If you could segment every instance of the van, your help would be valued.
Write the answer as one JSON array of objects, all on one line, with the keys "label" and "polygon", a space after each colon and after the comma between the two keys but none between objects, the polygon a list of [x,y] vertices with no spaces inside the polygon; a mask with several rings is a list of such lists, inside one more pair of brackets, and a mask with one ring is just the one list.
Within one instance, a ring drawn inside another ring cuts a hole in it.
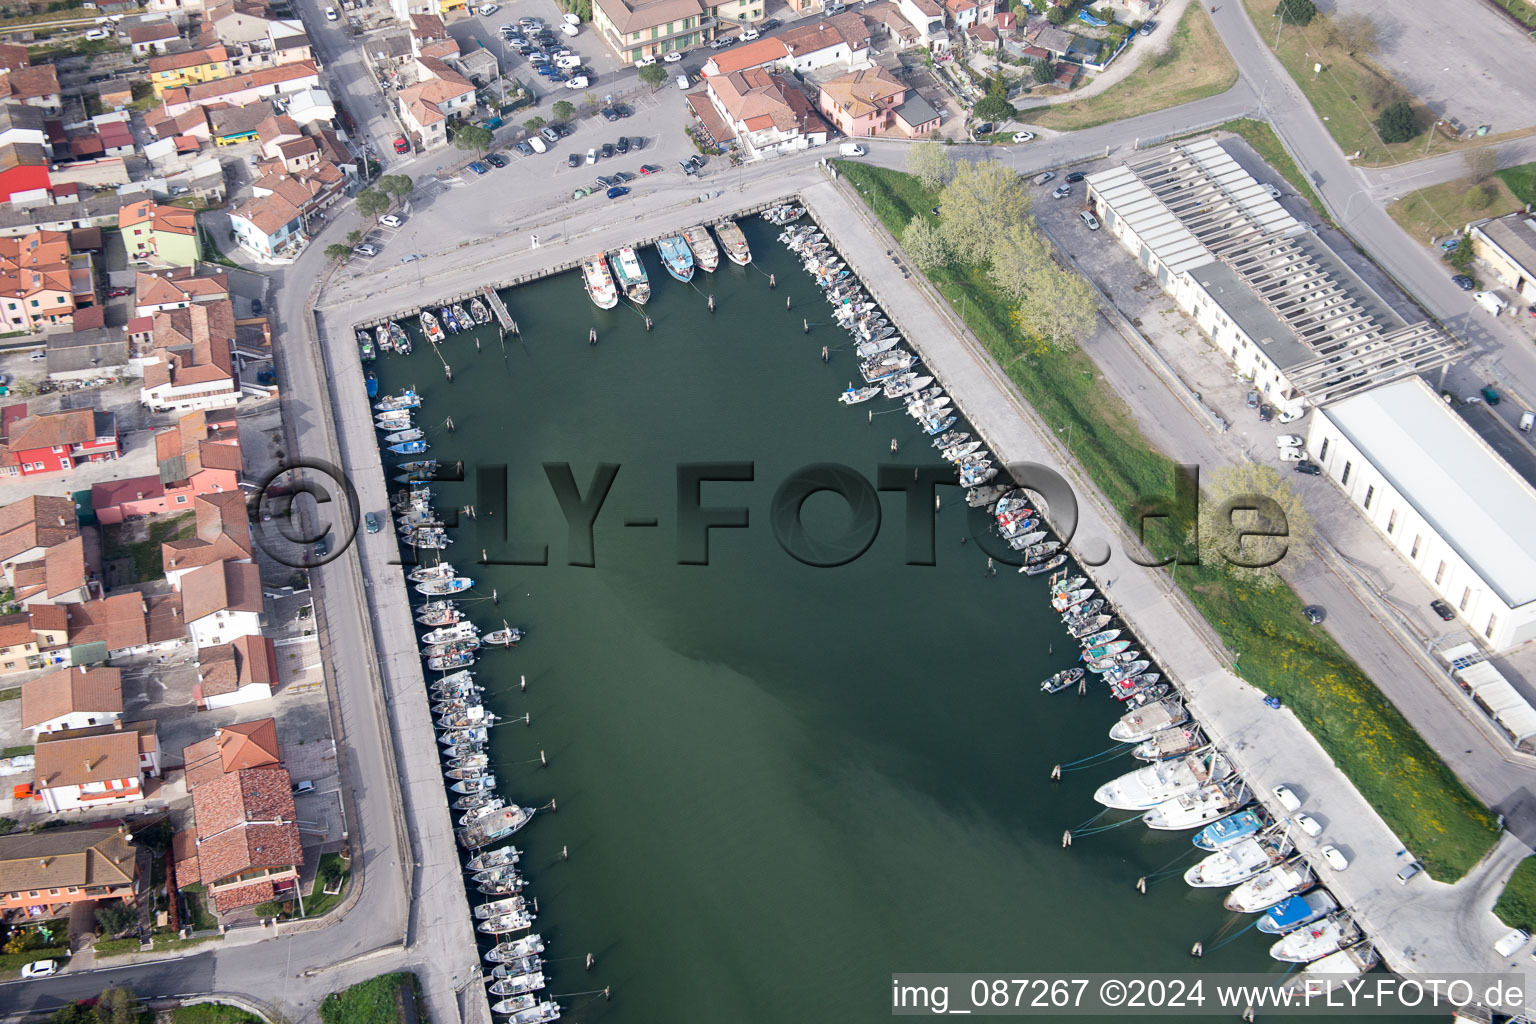
[{"label": "van", "polygon": [[842,143],[839,147],[840,156],[849,157],[861,157],[867,154],[867,150],[859,144],[853,143]]},{"label": "van", "polygon": [[1473,298],[1476,303],[1491,315],[1497,316],[1503,313],[1508,307],[1508,303],[1495,292],[1487,291],[1482,291],[1474,294]]},{"label": "van", "polygon": [[1528,411],[1522,414],[1519,421],[1518,428],[1523,432],[1530,432],[1536,423],[1536,413]]},{"label": "van", "polygon": [[689,79],[686,74],[679,74],[676,78],[676,82],[679,89],[686,90],[690,87]]},{"label": "van", "polygon": [[1493,947],[1496,953],[1502,957],[1510,957],[1523,946],[1529,940],[1530,936],[1526,931],[1517,928],[1512,930],[1495,943]]},{"label": "van", "polygon": [[538,153],[542,153],[547,152],[547,146],[543,138],[539,135],[533,135],[526,140],[530,146]]}]

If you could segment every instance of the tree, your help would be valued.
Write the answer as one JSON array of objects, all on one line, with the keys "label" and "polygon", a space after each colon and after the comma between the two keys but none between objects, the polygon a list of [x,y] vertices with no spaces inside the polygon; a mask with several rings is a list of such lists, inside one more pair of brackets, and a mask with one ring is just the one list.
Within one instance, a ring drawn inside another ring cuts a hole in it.
[{"label": "tree", "polygon": [[935,190],[943,186],[949,179],[953,171],[953,163],[941,144],[934,141],[924,141],[908,147],[905,164],[907,172],[916,176],[927,190]]},{"label": "tree", "polygon": [[987,95],[977,102],[973,108],[975,116],[983,120],[995,122],[1005,121],[1013,117],[1016,112],[1014,107],[1004,98],[996,95]]},{"label": "tree", "polygon": [[352,246],[336,243],[327,246],[324,251],[326,258],[333,261],[340,261],[345,259],[351,255],[353,250]]},{"label": "tree", "polygon": [[1313,0],[1280,0],[1275,16],[1283,18],[1285,22],[1301,26],[1309,25],[1316,15],[1317,10]]},{"label": "tree", "polygon": [[1460,272],[1466,272],[1471,265],[1475,257],[1474,247],[1469,236],[1463,234],[1458,241],[1456,246],[1443,255],[1444,260]]},{"label": "tree", "polygon": [[546,120],[541,116],[536,115],[531,117],[523,122],[523,128],[530,134],[535,133],[545,126]]},{"label": "tree", "polygon": [[1468,180],[1475,185],[1480,185],[1489,180],[1498,168],[1498,156],[1494,148],[1485,146],[1468,152],[1465,158],[1468,174]]},{"label": "tree", "polygon": [[461,150],[483,152],[492,145],[494,138],[491,130],[472,124],[465,124],[460,127],[455,134],[454,145]]},{"label": "tree", "polygon": [[553,115],[557,121],[567,121],[575,114],[575,106],[570,102],[566,100],[558,100],[553,104],[552,111]]},{"label": "tree", "polygon": [[1020,303],[1018,311],[1022,319],[1029,324],[1043,341],[1056,349],[1068,349],[1078,344],[1092,333],[1097,323],[1097,301],[1091,288],[1081,276],[1049,261],[1039,274],[1033,288]]},{"label": "tree", "polygon": [[139,915],[135,909],[120,901],[98,907],[95,912],[96,923],[106,938],[114,937],[124,932],[137,923]]},{"label": "tree", "polygon": [[993,252],[989,274],[994,285],[1014,302],[1021,302],[1044,284],[1044,276],[1054,268],[1049,244],[1028,220],[1021,219],[1009,225],[1001,232]]},{"label": "tree", "polygon": [[1243,463],[1236,466],[1219,468],[1211,475],[1207,494],[1200,504],[1198,521],[1200,560],[1207,565],[1224,565],[1230,574],[1271,588],[1281,579],[1274,567],[1283,559],[1290,559],[1293,564],[1305,560],[1314,525],[1299,495],[1276,469],[1267,463]]},{"label": "tree", "polygon": [[1492,203],[1496,193],[1488,182],[1472,187],[1463,199],[1464,204],[1471,210],[1484,210]]},{"label": "tree", "polygon": [[1046,19],[1052,26],[1059,26],[1065,23],[1067,16],[1065,10],[1058,6],[1052,6],[1046,13]]},{"label": "tree", "polygon": [[639,69],[638,76],[641,81],[651,87],[653,91],[660,87],[668,78],[668,72],[662,64],[651,64]]},{"label": "tree", "polygon": [[1030,61],[1031,72],[1036,82],[1042,84],[1047,84],[1053,81],[1056,75],[1056,65],[1050,61],[1042,58]]},{"label": "tree", "polygon": [[99,996],[95,1011],[98,1024],[136,1024],[139,1010],[138,1001],[132,990],[125,987],[115,987],[104,990]]},{"label": "tree", "polygon": [[1330,41],[1344,49],[1349,55],[1374,53],[1379,47],[1379,37],[1376,23],[1367,15],[1355,13],[1341,13],[1330,16],[1327,23],[1328,34]]},{"label": "tree", "polygon": [[364,237],[364,232],[358,228],[349,232],[346,237],[347,243],[350,245],[355,246],[361,243]]},{"label": "tree", "polygon": [[358,212],[363,216],[375,220],[390,208],[390,199],[376,188],[371,187],[365,189],[359,193],[356,200]]},{"label": "tree", "polygon": [[1411,107],[1407,102],[1399,101],[1387,107],[1376,120],[1376,129],[1382,141],[1389,144],[1405,142],[1415,137],[1419,131],[1415,115]]},{"label": "tree", "polygon": [[995,161],[961,161],[955,165],[952,179],[941,195],[939,203],[941,229],[951,252],[959,261],[975,264],[986,264],[1001,230],[1027,213],[1032,199],[1022,184],[1022,179],[1007,166]]},{"label": "tree", "polygon": [[913,217],[903,232],[901,240],[904,249],[919,270],[929,273],[951,262],[951,255],[941,231],[932,219],[921,215]]},{"label": "tree", "polygon": [[398,200],[410,195],[414,187],[412,180],[408,175],[385,175],[380,178],[376,184],[377,188]]}]

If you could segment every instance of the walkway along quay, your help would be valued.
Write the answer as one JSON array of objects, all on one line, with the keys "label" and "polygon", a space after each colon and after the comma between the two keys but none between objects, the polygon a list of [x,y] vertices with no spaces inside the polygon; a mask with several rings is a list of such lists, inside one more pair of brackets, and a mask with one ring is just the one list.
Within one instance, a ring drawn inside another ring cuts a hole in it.
[{"label": "walkway along quay", "polygon": [[[1497,970],[1490,946],[1502,931],[1489,911],[1498,885],[1524,850],[1507,838],[1478,870],[1454,887],[1416,878],[1410,905],[1394,879],[1401,845],[1288,712],[1265,708],[1257,692],[1226,670],[1201,622],[1159,576],[1123,559],[1127,535],[1092,487],[1068,466],[1061,471],[1078,486],[1081,521],[1076,536],[1113,542],[1117,555],[1094,575],[1101,591],[1112,595],[1123,620],[1144,639],[1149,653],[1191,694],[1190,706],[1257,793],[1270,793],[1276,784],[1288,784],[1304,798],[1308,809],[1334,826],[1327,837],[1348,852],[1353,863],[1346,873],[1319,868],[1322,878],[1369,933],[1388,964],[1397,970]],[[1053,439],[976,342],[959,333],[942,304],[919,278],[904,279],[886,253],[896,246],[865,213],[858,199],[807,168],[701,203],[678,204],[647,221],[643,233],[726,217],[780,197],[794,184],[817,221],[870,292],[922,354],[928,372],[938,377],[994,452],[1007,461],[1036,461],[1060,467],[1065,464]],[[587,253],[632,242],[641,231],[622,223],[496,258],[494,274],[503,280],[538,275],[551,265],[573,265]],[[421,304],[478,287],[491,261],[436,272],[417,286],[392,288],[393,304]],[[352,352],[350,324],[378,316],[357,283],[320,311],[330,339]],[[354,359],[333,361],[338,392],[363,413],[361,370]],[[1298,836],[1300,850],[1315,855],[1317,843]]]}]

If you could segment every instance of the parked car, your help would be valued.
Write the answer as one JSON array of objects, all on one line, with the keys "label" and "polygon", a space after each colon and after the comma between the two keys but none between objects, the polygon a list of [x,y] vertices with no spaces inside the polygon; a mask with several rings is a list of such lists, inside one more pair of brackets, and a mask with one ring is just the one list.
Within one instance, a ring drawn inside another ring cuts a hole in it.
[{"label": "parked car", "polygon": [[487,155],[485,159],[488,164],[495,168],[503,168],[507,166],[508,162],[505,158],[495,152]]},{"label": "parked car", "polygon": [[1463,274],[1457,274],[1452,277],[1451,281],[1464,291],[1472,291],[1475,287],[1475,283],[1471,277]]},{"label": "parked car", "polygon": [[598,158],[596,149],[589,148],[586,155],[586,163],[589,165],[595,164]]},{"label": "parked car", "polygon": [[1294,447],[1282,447],[1278,449],[1278,458],[1283,462],[1298,463],[1306,460],[1306,453],[1302,448]]},{"label": "parked car", "polygon": [[575,90],[586,89],[590,84],[590,80],[585,74],[579,74],[565,82],[566,88]]},{"label": "parked car", "polygon": [[423,258],[422,254],[416,253],[406,255],[406,256],[401,259],[401,264],[408,264],[414,262]]},{"label": "parked car", "polygon": [[1154,20],[1149,19],[1143,23],[1139,31],[1142,36],[1149,36],[1155,31],[1158,23]]},{"label": "parked car", "polygon": [[647,164],[643,164],[640,168],[640,175],[647,176],[658,173],[663,169],[659,165]]},{"label": "parked car", "polygon": [[1255,389],[1251,389],[1247,392],[1246,399],[1246,404],[1247,408],[1256,410],[1260,404],[1260,393]]},{"label": "parked car", "polygon": [[467,165],[469,169],[477,175],[483,175],[489,172],[489,167],[485,164],[479,161],[473,161]]},{"label": "parked car", "polygon": [[1330,844],[1321,847],[1319,853],[1324,861],[1335,871],[1341,872],[1347,869],[1349,865],[1349,860],[1338,848]]},{"label": "parked car", "polygon": [[994,130],[995,126],[992,122],[988,121],[979,123],[971,127],[970,134],[973,139],[977,139],[984,135],[991,134]]},{"label": "parked car", "polygon": [[641,68],[653,65],[658,62],[654,56],[647,56],[635,62],[635,68]]},{"label": "parked car", "polygon": [[1064,179],[1068,183],[1075,183],[1083,181],[1086,176],[1085,172],[1079,171],[1068,172]]},{"label": "parked car", "polygon": [[1326,612],[1323,607],[1315,605],[1309,605],[1302,608],[1302,613],[1309,623],[1313,625],[1319,625],[1326,619]]},{"label": "parked car", "polygon": [[628,154],[630,147],[630,140],[624,136],[620,136],[615,145],[616,151],[620,154]]},{"label": "parked car", "polygon": [[1300,798],[1286,785],[1278,785],[1273,792],[1275,798],[1287,812],[1299,811],[1302,805]]},{"label": "parked car", "polygon": [[594,189],[582,187],[573,191],[573,199],[578,199],[583,198],[592,194]]},{"label": "parked car", "polygon": [[514,145],[515,151],[524,156],[529,156],[534,155],[534,151],[531,145],[525,141],[520,141]]},{"label": "parked car", "polygon": [[629,194],[630,188],[623,186],[615,186],[608,189],[606,195],[610,200],[620,198]]},{"label": "parked car", "polygon": [[1273,417],[1273,409],[1266,403],[1261,403],[1258,410],[1259,420],[1266,423],[1271,421]]},{"label": "parked car", "polygon": [[1079,217],[1082,223],[1092,231],[1098,231],[1101,225],[1097,218],[1090,212],[1085,210],[1080,212]]},{"label": "parked car", "polygon": [[388,214],[380,218],[380,224],[387,227],[398,228],[403,224],[402,218],[395,214]]},{"label": "parked car", "polygon": [[737,40],[730,38],[721,37],[710,41],[708,45],[710,49],[722,49],[734,45]]},{"label": "parked car", "polygon": [[367,257],[372,257],[377,255],[379,250],[375,246],[370,243],[363,243],[353,248],[354,255],[355,254]]},{"label": "parked car", "polygon": [[1425,870],[1421,862],[1414,860],[1395,873],[1398,883],[1406,885],[1409,880]]},{"label": "parked car", "polygon": [[663,60],[666,63],[676,63],[681,61],[683,56],[681,52],[677,51],[670,51],[664,55]]},{"label": "parked car", "polygon": [[1494,950],[1500,957],[1508,957],[1512,955],[1528,942],[1530,938],[1530,934],[1522,929],[1516,928],[1506,934],[1494,944]]},{"label": "parked car", "polygon": [[562,135],[557,125],[547,125],[540,129],[539,135],[551,144],[558,142]]},{"label": "parked car", "polygon": [[1323,830],[1321,825],[1312,817],[1304,813],[1298,813],[1293,816],[1294,823],[1308,836],[1314,838],[1320,835]]},{"label": "parked car", "polygon": [[601,108],[600,114],[606,121],[613,122],[618,120],[619,116],[616,110],[612,106]]},{"label": "parked car", "polygon": [[1053,190],[1052,196],[1057,199],[1069,197],[1072,193],[1072,185],[1064,183]]},{"label": "parked car", "polygon": [[375,534],[379,532],[381,528],[377,516],[372,512],[365,513],[365,529],[368,534]]},{"label": "parked car", "polygon": [[478,12],[482,15],[494,15],[499,9],[499,5],[493,3],[479,7]]},{"label": "parked car", "polygon": [[1437,599],[1430,601],[1430,607],[1443,621],[1453,621],[1455,618],[1455,613],[1449,604],[1442,599]]},{"label": "parked car", "polygon": [[1303,460],[1294,464],[1293,469],[1297,472],[1307,475],[1319,476],[1322,472],[1321,467],[1316,463],[1309,460]]},{"label": "parked car", "polygon": [[601,147],[601,154],[604,159],[609,159],[613,158],[615,154],[615,150],[612,143],[604,143]]},{"label": "parked car", "polygon": [[617,179],[606,176],[598,176],[595,180],[597,184],[605,190],[621,183]]},{"label": "parked car", "polygon": [[1037,175],[1031,179],[1032,183],[1037,186],[1044,185],[1056,177],[1055,173],[1050,171],[1044,171]]},{"label": "parked car", "polygon": [[20,975],[23,980],[37,978],[49,977],[57,973],[60,965],[57,960],[47,959],[32,962],[22,966]]},{"label": "parked car", "polygon": [[133,290],[129,288],[113,288],[106,293],[108,298],[113,298],[125,296],[131,294]]},{"label": "parked car", "polygon": [[1268,183],[1261,183],[1261,186],[1272,199],[1278,200],[1283,197],[1281,192],[1275,185]]},{"label": "parked car", "polygon": [[1493,406],[1500,404],[1501,398],[1497,391],[1491,387],[1484,387],[1479,391],[1482,398],[1486,401],[1488,405]]},{"label": "parked car", "polygon": [[634,180],[636,176],[628,172],[619,171],[612,176],[619,184],[626,184]]},{"label": "parked car", "polygon": [[573,152],[568,155],[568,167],[575,168],[581,166],[582,158],[578,153]]},{"label": "parked car", "polygon": [[402,136],[397,136],[393,143],[394,148],[397,153],[402,154],[408,153],[410,149],[409,142]]},{"label": "parked car", "polygon": [[780,20],[776,18],[769,18],[760,24],[759,29],[765,32],[779,27],[781,24]]},{"label": "parked car", "polygon": [[1299,448],[1304,446],[1305,442],[1303,438],[1298,435],[1292,434],[1283,434],[1276,437],[1276,445],[1280,448]]},{"label": "parked car", "polygon": [[1026,143],[1035,139],[1036,137],[1034,133],[1027,131],[1019,131],[1012,136],[1015,143]]}]

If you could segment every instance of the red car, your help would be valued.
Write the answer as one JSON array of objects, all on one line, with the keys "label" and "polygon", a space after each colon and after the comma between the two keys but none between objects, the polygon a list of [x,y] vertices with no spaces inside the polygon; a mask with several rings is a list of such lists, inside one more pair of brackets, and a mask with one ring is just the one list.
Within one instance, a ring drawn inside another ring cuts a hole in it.
[{"label": "red car", "polygon": [[393,144],[396,152],[400,154],[404,154],[409,152],[410,148],[409,144],[403,136],[400,136],[395,139]]},{"label": "red car", "polygon": [[132,290],[128,288],[115,288],[110,290],[106,293],[108,298],[122,297],[131,294]]}]

